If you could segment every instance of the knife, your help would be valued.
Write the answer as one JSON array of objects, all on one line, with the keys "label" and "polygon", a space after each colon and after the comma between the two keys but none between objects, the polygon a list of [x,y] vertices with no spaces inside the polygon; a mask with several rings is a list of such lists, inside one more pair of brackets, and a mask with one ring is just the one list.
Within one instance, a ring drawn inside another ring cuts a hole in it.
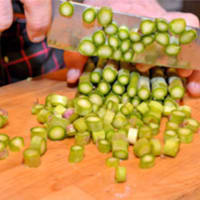
[{"label": "knife", "polygon": [[[51,47],[66,50],[78,51],[78,46],[81,39],[88,36],[92,35],[95,31],[101,29],[97,22],[91,25],[87,25],[82,22],[82,14],[85,9],[92,6],[79,3],[73,2],[74,10],[73,16],[69,18],[61,16],[59,12],[59,6],[64,1],[53,0],[53,20],[52,25],[48,34],[47,42],[49,47]],[[200,69],[200,29],[189,27],[196,30],[198,37],[191,43],[186,45],[182,45],[180,53],[175,57],[166,55],[163,49],[163,47],[155,43],[147,47],[143,53],[138,54],[134,54],[133,63],[141,63],[148,64],[156,66],[161,66],[177,68],[190,69]],[[135,15],[118,12],[113,12],[113,20],[119,25],[125,25],[129,28],[139,28],[140,23],[144,19],[149,19],[153,20],[153,18],[149,18]]]}]

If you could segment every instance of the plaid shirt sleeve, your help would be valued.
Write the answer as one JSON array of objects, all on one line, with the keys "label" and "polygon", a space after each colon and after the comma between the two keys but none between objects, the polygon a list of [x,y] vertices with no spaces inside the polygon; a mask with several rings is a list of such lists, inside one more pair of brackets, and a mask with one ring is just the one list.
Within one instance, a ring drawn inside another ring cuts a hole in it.
[{"label": "plaid shirt sleeve", "polygon": [[[1,47],[0,56],[0,85],[4,85],[10,83],[25,79],[28,77],[33,77],[49,72],[55,71],[59,69],[64,67],[63,55],[63,51],[55,49],[49,48],[47,45],[46,40],[39,43],[32,43],[28,38],[25,27],[26,25],[25,21],[20,19],[16,19],[10,29],[9,29],[2,33],[0,43]],[[15,11],[17,9],[18,12],[23,10],[22,6],[18,0],[13,3]]]}]

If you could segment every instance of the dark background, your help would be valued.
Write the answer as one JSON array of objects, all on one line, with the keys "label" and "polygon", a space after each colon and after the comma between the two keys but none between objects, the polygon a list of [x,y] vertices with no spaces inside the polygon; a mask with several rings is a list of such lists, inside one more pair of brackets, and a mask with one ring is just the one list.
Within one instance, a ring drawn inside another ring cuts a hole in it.
[{"label": "dark background", "polygon": [[158,1],[166,10],[171,11],[177,11],[190,12],[196,15],[200,18],[200,0],[158,0]]}]

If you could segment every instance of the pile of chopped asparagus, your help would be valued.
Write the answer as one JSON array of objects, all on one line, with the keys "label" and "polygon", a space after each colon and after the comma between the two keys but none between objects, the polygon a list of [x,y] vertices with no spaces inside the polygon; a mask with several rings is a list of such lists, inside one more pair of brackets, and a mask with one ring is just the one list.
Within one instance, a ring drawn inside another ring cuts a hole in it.
[{"label": "pile of chopped asparagus", "polygon": [[[88,144],[92,141],[100,152],[111,156],[106,160],[106,165],[116,169],[115,179],[117,183],[126,181],[126,168],[120,165],[120,160],[127,160],[129,156],[128,146],[133,146],[133,153],[140,161],[139,166],[142,168],[152,168],[155,164],[155,158],[162,155],[173,157],[176,156],[182,143],[188,144],[192,142],[193,138],[199,127],[199,122],[191,117],[191,107],[184,105],[179,105],[180,100],[184,97],[184,82],[176,74],[174,70],[159,67],[153,68],[148,74],[142,74],[137,71],[132,64],[128,63],[118,62],[111,60],[99,59],[96,65],[90,58],[85,71],[81,77],[78,86],[78,91],[74,99],[69,99],[65,96],[55,94],[51,94],[46,97],[45,104],[35,104],[32,109],[32,114],[36,115],[38,122],[45,125],[42,127],[33,127],[31,130],[31,144],[29,148],[24,151],[24,158],[25,164],[31,167],[38,167],[40,164],[40,156],[44,154],[46,150],[46,144],[47,138],[53,141],[65,140],[63,139],[74,137],[74,143],[71,147],[68,160],[73,163],[81,162],[84,158],[84,146]],[[156,137],[160,132],[160,126],[162,118],[168,118],[163,136],[163,142]]]},{"label": "pile of chopped asparagus", "polygon": [[[113,19],[114,15],[111,8],[107,7],[96,8],[94,7],[87,7],[82,14],[82,20],[85,24],[94,25],[96,20],[100,26],[99,30],[96,31],[91,35],[82,39],[80,42],[79,49],[80,53],[87,56],[97,56],[101,58],[111,58],[119,61],[133,62],[135,56],[144,52],[147,47],[153,44],[157,44],[161,47],[159,52],[155,52],[151,59],[149,55],[145,57],[145,62],[149,63],[150,58],[152,63],[156,56],[158,59],[162,50],[166,55],[176,57],[180,53],[181,49],[181,45],[185,45],[190,43],[197,38],[197,34],[195,29],[190,28],[186,27],[186,21],[181,18],[175,19],[168,23],[165,19],[158,19],[154,20],[146,19],[142,20],[140,24],[136,24],[135,27],[130,28],[124,25],[119,26]],[[60,4],[59,11],[62,17],[70,17],[74,14],[74,9],[73,5],[69,2],[64,2]],[[82,25],[81,21],[79,25]]]}]

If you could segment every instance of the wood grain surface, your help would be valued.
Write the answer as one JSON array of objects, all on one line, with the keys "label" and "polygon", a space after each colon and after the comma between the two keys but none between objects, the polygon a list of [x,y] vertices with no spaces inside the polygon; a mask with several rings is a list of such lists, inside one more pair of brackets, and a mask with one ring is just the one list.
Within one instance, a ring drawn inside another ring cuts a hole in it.
[{"label": "wood grain surface", "polygon": [[[105,166],[105,160],[111,154],[102,154],[97,151],[95,145],[91,144],[86,147],[84,161],[77,164],[70,164],[67,160],[70,147],[73,143],[73,139],[69,139],[61,142],[54,142],[48,141],[48,151],[42,158],[42,165],[36,169],[31,169],[23,165],[22,160],[22,152],[16,153],[11,153],[7,159],[0,162],[0,200],[102,200],[192,200],[200,200],[200,134],[195,134],[193,143],[188,145],[181,145],[181,151],[175,159],[163,157],[157,158],[155,167],[147,170],[143,170],[138,167],[138,161],[132,153],[132,147],[130,147],[129,160],[121,163],[122,165],[127,167],[127,182],[122,184],[116,184],[114,181],[114,170]],[[26,147],[30,144],[30,128],[38,124],[35,118],[30,112],[32,104],[38,99],[42,104],[46,95],[53,92],[73,97],[75,90],[67,88],[65,81],[54,80],[54,75],[41,78],[31,81],[24,81],[0,88],[0,107],[6,109],[9,113],[9,124],[4,128],[0,130],[0,133],[7,133],[10,137],[19,136],[24,136]],[[186,97],[185,104],[190,105],[193,109],[193,116],[200,121],[200,99],[193,99]],[[161,133],[158,137],[162,138]]]}]

